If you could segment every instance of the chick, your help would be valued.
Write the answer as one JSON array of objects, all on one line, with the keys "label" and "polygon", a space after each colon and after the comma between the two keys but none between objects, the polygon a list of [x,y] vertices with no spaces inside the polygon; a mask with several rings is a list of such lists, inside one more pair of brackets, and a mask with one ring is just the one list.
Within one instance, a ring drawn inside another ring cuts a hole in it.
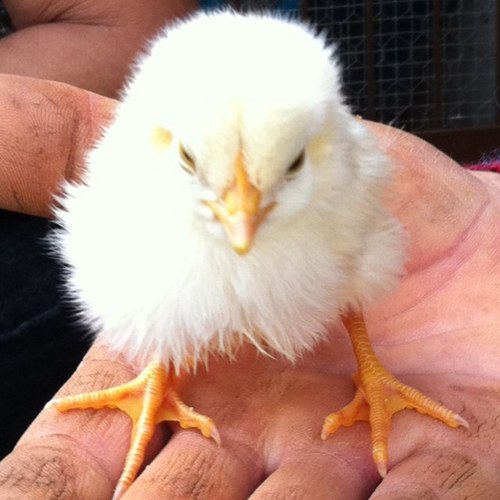
[{"label": "chick", "polygon": [[97,339],[146,369],[130,383],[94,393],[56,399],[51,403],[58,409],[117,407],[128,413],[134,421],[131,447],[114,497],[118,498],[136,477],[155,423],[165,420],[178,421],[182,427],[194,427],[219,442],[219,435],[212,420],[185,406],[174,389],[180,372],[205,361],[211,352],[233,355],[243,342],[251,342],[258,350],[294,360],[325,337],[328,325],[342,320],[350,336],[358,362],[357,391],[352,403],[326,418],[322,434],[324,439],[342,425],[368,419],[372,427],[373,457],[382,476],[387,470],[388,425],[393,413],[405,407],[415,408],[455,427],[466,423],[462,418],[398,381],[381,366],[370,345],[362,317],[363,309],[396,286],[404,265],[403,230],[382,204],[382,194],[390,181],[390,167],[359,119],[355,118],[344,103],[339,82],[339,70],[331,46],[306,25],[261,14],[241,15],[229,11],[199,15],[165,30],[151,45],[127,86],[115,119],[88,157],[86,173],[81,184],[67,184],[56,215],[61,227],[55,241],[68,268],[68,288],[84,319],[97,333]]}]

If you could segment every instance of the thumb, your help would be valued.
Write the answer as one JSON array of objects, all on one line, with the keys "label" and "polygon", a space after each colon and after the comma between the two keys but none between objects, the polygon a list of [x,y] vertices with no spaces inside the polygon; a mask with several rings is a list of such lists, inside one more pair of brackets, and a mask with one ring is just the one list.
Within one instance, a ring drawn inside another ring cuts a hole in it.
[{"label": "thumb", "polygon": [[389,207],[403,225],[408,236],[407,249],[408,253],[407,271],[412,272],[426,267],[449,254],[460,242],[467,230],[474,224],[479,212],[483,210],[487,193],[486,185],[483,178],[473,175],[450,158],[429,144],[415,136],[391,127],[370,122],[365,122],[375,138],[380,149],[388,155],[392,164],[394,175],[394,183],[389,190]]},{"label": "thumb", "polygon": [[85,153],[98,137],[103,126],[110,121],[116,105],[115,101],[66,84],[38,79],[2,74],[0,78],[0,108],[2,112],[0,123],[0,208],[40,216],[49,217],[53,196],[58,190],[63,179],[73,180],[77,179],[83,163]]}]

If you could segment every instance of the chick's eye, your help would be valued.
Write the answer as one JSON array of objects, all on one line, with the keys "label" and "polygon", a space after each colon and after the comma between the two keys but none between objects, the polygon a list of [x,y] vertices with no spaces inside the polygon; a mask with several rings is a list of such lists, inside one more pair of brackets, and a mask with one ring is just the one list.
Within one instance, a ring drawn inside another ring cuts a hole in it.
[{"label": "chick's eye", "polygon": [[196,167],[195,162],[191,154],[188,153],[185,148],[181,143],[179,146],[179,150],[180,164],[183,169],[187,172],[191,174],[195,173]]},{"label": "chick's eye", "polygon": [[298,156],[289,166],[287,170],[287,176],[290,177],[294,176],[299,170],[303,167],[305,158],[305,151],[303,150]]}]

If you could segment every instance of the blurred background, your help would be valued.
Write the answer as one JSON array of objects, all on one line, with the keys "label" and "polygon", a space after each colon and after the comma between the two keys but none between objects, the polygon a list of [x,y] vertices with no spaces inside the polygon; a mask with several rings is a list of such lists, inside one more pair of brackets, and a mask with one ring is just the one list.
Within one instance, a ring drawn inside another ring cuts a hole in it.
[{"label": "blurred background", "polygon": [[205,0],[200,4],[207,9],[231,4],[236,10],[273,9],[309,21],[327,34],[328,38],[336,43],[344,71],[343,76],[344,90],[352,110],[365,118],[393,125],[420,135],[461,162],[471,162],[479,160],[485,155],[499,156],[500,138],[500,0],[233,0],[229,1]]}]

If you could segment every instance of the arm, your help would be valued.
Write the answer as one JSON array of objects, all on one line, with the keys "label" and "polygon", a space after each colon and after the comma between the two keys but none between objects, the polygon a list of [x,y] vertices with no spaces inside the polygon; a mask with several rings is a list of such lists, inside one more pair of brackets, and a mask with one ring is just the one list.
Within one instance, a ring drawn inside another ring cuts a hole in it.
[{"label": "arm", "polygon": [[130,64],[149,38],[155,34],[168,20],[185,15],[196,7],[196,0],[176,0],[172,1],[156,0],[137,1],[133,0],[103,0],[96,2],[73,0],[41,1],[29,0],[13,1],[5,0],[5,5],[17,31],[0,41],[0,72],[40,78],[65,82],[103,95],[116,97],[124,79],[128,75]]}]

